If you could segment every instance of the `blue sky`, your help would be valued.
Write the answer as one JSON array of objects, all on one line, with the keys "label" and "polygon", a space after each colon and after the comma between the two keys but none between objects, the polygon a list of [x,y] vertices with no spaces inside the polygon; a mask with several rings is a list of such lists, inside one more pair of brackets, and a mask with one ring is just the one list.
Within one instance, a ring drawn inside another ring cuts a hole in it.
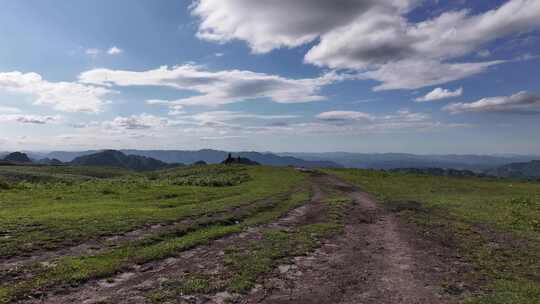
[{"label": "blue sky", "polygon": [[214,148],[232,150],[311,152],[331,151],[441,153],[505,153],[540,154],[540,82],[540,2],[536,0],[459,1],[411,0],[301,0],[289,1],[265,0],[210,0],[190,1],[118,0],[114,1],[0,0],[0,35],[2,42],[0,55],[0,150],[76,150],[102,148],[180,149]]}]

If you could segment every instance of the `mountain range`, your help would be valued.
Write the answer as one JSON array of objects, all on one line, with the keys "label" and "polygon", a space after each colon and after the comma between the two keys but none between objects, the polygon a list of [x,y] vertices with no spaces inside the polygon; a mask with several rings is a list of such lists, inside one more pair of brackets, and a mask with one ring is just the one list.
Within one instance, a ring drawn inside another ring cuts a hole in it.
[{"label": "mountain range", "polygon": [[514,163],[528,162],[534,160],[540,159],[540,156],[530,155],[457,155],[453,154],[445,155],[421,155],[402,153],[373,153],[369,154],[363,153],[331,152],[327,153],[280,153],[279,156],[288,156],[300,158],[310,161],[316,161],[325,160],[334,162],[342,166],[350,168],[381,169],[387,170],[401,168],[441,168],[461,170],[470,170],[478,173],[482,173],[487,170]]},{"label": "mountain range", "polygon": [[[169,164],[177,163],[188,164],[192,164],[199,161],[203,161],[209,164],[217,164],[225,160],[230,152],[217,150],[204,149],[196,151],[170,150],[120,150],[123,154],[141,156],[153,158]],[[281,156],[270,153],[248,152],[234,152],[232,156],[236,157],[247,158],[260,164],[271,166],[296,166],[312,168],[317,167],[321,167],[338,168],[343,166],[331,161],[321,160],[308,161],[298,158],[290,156]],[[100,151],[92,151],[70,152],[62,151],[58,151],[45,154],[39,158],[45,157],[53,159],[58,159],[64,162],[69,162],[78,157],[93,154]]]},{"label": "mountain range", "polygon": [[[232,156],[249,159],[262,165],[279,166],[295,166],[312,168],[316,167],[337,168],[341,167],[386,170],[404,169],[405,171],[444,174],[454,175],[455,170],[461,170],[458,175],[467,175],[472,173],[479,175],[487,175],[503,177],[536,179],[540,178],[540,156],[524,155],[420,155],[401,153],[353,153],[341,152],[319,153],[281,153],[233,152]],[[110,155],[114,161],[110,161],[100,157],[83,157],[102,152],[98,150],[82,151],[77,152],[59,151],[44,153],[27,152],[28,156],[36,163],[49,164],[59,164],[59,161],[79,163],[88,162],[106,165],[112,165],[139,170],[146,170],[163,168],[171,164],[193,164],[199,162],[211,164],[218,164],[228,157],[229,152],[218,150],[205,149],[196,151],[174,150],[119,150],[127,158]],[[9,153],[0,151],[0,160]],[[446,170],[441,173],[439,169]]]}]

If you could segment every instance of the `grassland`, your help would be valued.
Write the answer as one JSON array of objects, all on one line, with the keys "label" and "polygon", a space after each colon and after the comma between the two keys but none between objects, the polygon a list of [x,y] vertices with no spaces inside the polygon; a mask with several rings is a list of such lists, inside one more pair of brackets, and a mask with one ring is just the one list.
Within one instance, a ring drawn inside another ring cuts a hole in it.
[{"label": "grassland", "polygon": [[466,257],[476,268],[466,279],[476,284],[478,294],[467,300],[469,304],[538,303],[540,294],[540,183],[482,178],[457,178],[395,173],[378,172],[367,170],[338,169],[325,171],[359,186],[363,190],[376,195],[388,209],[401,213],[404,217],[417,224],[424,232],[426,236],[435,238],[457,251],[458,255]]},{"label": "grassland", "polygon": [[0,275],[0,303],[8,302],[24,295],[39,294],[41,290],[60,285],[77,285],[90,279],[110,276],[130,264],[162,259],[178,252],[254,225],[272,220],[307,200],[309,193],[298,188],[304,181],[303,175],[291,169],[277,168],[232,166],[199,166],[142,174],[132,174],[123,170],[108,169],[61,167],[10,167],[0,168],[0,178],[3,186],[0,190],[0,258],[4,260],[23,255],[38,255],[44,251],[52,251],[76,245],[91,240],[100,240],[157,224],[166,227],[156,232],[144,234],[139,238],[126,241],[88,255],[60,256],[44,264],[34,264],[10,270]]}]

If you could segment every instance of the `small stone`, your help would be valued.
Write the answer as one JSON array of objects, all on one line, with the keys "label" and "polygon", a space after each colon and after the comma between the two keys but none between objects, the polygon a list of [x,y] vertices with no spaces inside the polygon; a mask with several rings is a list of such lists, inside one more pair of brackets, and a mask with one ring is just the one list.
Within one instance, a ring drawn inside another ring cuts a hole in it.
[{"label": "small stone", "polygon": [[277,267],[279,268],[278,269],[281,274],[287,273],[291,268],[291,265],[281,265]]}]

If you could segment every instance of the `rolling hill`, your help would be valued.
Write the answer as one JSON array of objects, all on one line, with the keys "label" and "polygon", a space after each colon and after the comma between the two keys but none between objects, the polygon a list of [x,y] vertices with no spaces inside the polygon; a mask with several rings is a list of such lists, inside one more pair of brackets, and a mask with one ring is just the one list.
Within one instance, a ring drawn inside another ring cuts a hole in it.
[{"label": "rolling hill", "polygon": [[107,150],[89,155],[80,156],[71,161],[71,165],[82,166],[95,166],[112,167],[123,168],[138,171],[151,171],[170,167],[171,165],[155,159],[147,157],[134,155],[127,155],[119,151],[113,150]]},{"label": "rolling hill", "polygon": [[540,179],[540,160],[534,160],[534,161],[518,163],[514,163],[506,165],[490,170],[486,171],[487,174],[499,177],[511,178],[530,179]]}]

